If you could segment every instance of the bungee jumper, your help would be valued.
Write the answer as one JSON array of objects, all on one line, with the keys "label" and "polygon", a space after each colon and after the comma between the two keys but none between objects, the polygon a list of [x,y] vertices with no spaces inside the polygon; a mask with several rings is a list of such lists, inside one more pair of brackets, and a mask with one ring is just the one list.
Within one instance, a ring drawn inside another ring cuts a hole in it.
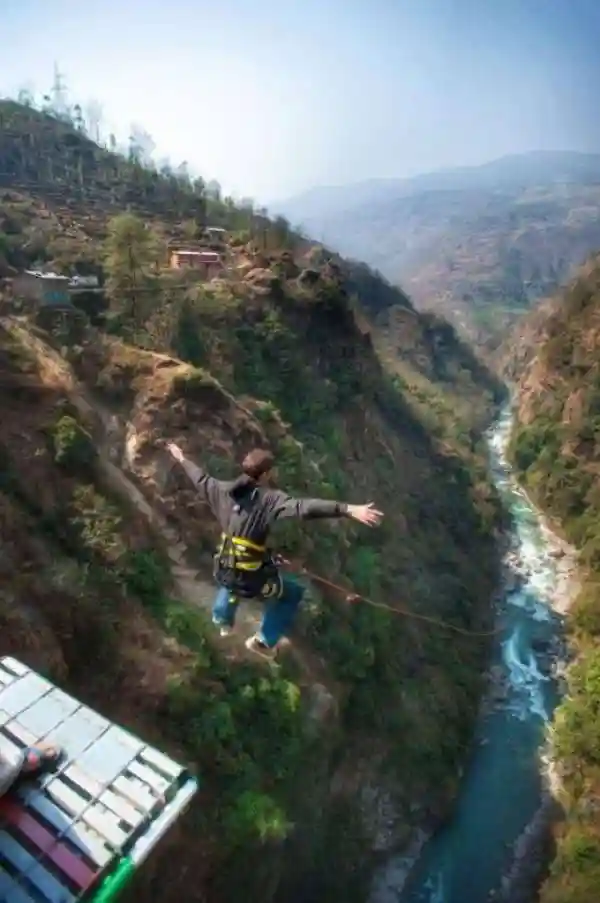
[{"label": "bungee jumper", "polygon": [[242,462],[240,475],[233,481],[217,480],[187,458],[179,446],[171,442],[165,447],[173,459],[180,464],[202,498],[208,503],[222,530],[221,542],[214,558],[214,578],[219,587],[213,604],[212,619],[224,637],[233,631],[240,598],[259,599],[267,603],[259,631],[246,641],[246,648],[269,659],[274,657],[280,640],[292,627],[304,594],[304,589],[295,579],[281,573],[277,559],[267,545],[270,529],[279,520],[287,519],[312,520],[330,518],[350,518],[370,527],[378,525],[384,515],[371,504],[355,505],[336,501],[293,497],[275,487],[276,474],[274,457],[268,450],[257,448],[249,452]]}]

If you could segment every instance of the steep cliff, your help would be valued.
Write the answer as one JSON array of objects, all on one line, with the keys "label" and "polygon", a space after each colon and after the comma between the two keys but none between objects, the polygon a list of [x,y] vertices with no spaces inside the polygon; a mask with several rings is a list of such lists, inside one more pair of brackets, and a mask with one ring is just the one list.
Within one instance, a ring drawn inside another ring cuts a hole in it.
[{"label": "steep cliff", "polygon": [[523,482],[537,502],[557,521],[570,541],[581,551],[583,587],[569,616],[571,639],[577,656],[568,673],[568,695],[558,711],[551,735],[552,746],[563,788],[562,797],[568,817],[558,832],[558,854],[541,896],[543,903],[577,903],[594,899],[600,879],[600,821],[598,817],[598,708],[600,701],[598,638],[600,629],[600,484],[598,471],[600,414],[600,257],[596,256],[583,267],[575,281],[527,327],[533,350],[520,353],[524,363],[517,385],[518,418],[512,441],[511,454]]},{"label": "steep cliff", "polygon": [[[202,777],[203,793],[166,854],[150,865],[133,898],[201,901],[229,901],[243,889],[250,900],[361,899],[375,855],[406,844],[416,827],[431,825],[448,811],[469,746],[488,646],[480,639],[446,631],[400,612],[437,616],[467,631],[485,629],[491,618],[490,599],[497,576],[498,502],[488,480],[478,434],[503,393],[497,381],[472,358],[447,324],[417,315],[407,298],[374,275],[314,248],[286,227],[208,197],[196,186],[174,183],[96,147],[67,126],[13,106],[0,146],[1,170],[24,173],[19,193],[6,191],[0,208],[10,268],[41,259],[74,270],[94,268],[106,282],[109,316],[104,328],[50,318],[46,333],[24,316],[5,316],[0,334],[2,378],[2,537],[5,541],[2,648],[54,675],[103,711],[192,761]],[[277,457],[281,482],[294,493],[374,501],[387,512],[382,528],[366,533],[346,523],[280,531],[279,546],[317,572],[393,609],[353,606],[310,585],[303,618],[276,670],[249,660],[242,643],[259,613],[248,603],[239,635],[221,640],[208,624],[210,558],[217,528],[183,478],[170,470],[160,442],[172,438],[219,477],[235,472],[235,462],[252,444],[270,445]],[[151,225],[153,248],[196,227],[194,202],[231,228],[226,267],[218,280],[174,279],[157,257],[131,288],[116,260],[124,234],[149,236],[132,216],[110,221],[125,202]],[[379,316],[397,316],[406,324],[393,348],[375,322]],[[34,137],[23,138],[23,121]]]}]

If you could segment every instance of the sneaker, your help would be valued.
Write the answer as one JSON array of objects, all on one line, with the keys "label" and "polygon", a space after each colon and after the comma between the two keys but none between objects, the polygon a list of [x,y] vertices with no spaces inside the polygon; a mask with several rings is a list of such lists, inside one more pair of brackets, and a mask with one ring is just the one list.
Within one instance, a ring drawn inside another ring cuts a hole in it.
[{"label": "sneaker", "polygon": [[277,651],[277,647],[270,647],[260,640],[260,638],[255,634],[246,640],[245,645],[248,650],[267,659],[272,660],[276,657]]},{"label": "sneaker", "polygon": [[233,629],[231,626],[215,620],[213,620],[213,625],[219,628],[219,632],[221,637],[226,637],[232,634]]}]

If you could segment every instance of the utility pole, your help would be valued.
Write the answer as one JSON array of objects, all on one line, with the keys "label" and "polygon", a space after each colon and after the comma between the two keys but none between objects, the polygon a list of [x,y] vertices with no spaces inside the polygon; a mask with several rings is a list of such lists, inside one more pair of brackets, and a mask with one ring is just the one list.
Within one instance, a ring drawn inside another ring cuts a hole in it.
[{"label": "utility pole", "polygon": [[68,113],[66,95],[66,87],[64,82],[64,78],[60,71],[56,62],[55,61],[53,82],[51,90],[52,106],[55,113],[60,116],[64,116]]}]

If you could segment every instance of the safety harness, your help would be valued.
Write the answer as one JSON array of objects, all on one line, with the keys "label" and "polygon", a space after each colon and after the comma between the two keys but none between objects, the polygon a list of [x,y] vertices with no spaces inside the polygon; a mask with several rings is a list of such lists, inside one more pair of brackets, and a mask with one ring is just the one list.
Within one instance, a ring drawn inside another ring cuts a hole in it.
[{"label": "safety harness", "polygon": [[278,593],[280,585],[279,571],[270,551],[266,547],[254,543],[247,539],[227,533],[222,533],[220,544],[214,557],[214,575],[216,582],[225,587],[234,595],[248,598],[273,596]]},{"label": "safety harness", "polygon": [[222,533],[220,544],[214,557],[214,576],[217,583],[227,588],[233,596],[239,596],[248,598],[275,596],[280,590],[281,582],[277,566],[269,549],[246,538],[238,535],[246,524],[249,512],[256,502],[256,497],[253,492],[248,499],[234,505],[227,531]]}]

